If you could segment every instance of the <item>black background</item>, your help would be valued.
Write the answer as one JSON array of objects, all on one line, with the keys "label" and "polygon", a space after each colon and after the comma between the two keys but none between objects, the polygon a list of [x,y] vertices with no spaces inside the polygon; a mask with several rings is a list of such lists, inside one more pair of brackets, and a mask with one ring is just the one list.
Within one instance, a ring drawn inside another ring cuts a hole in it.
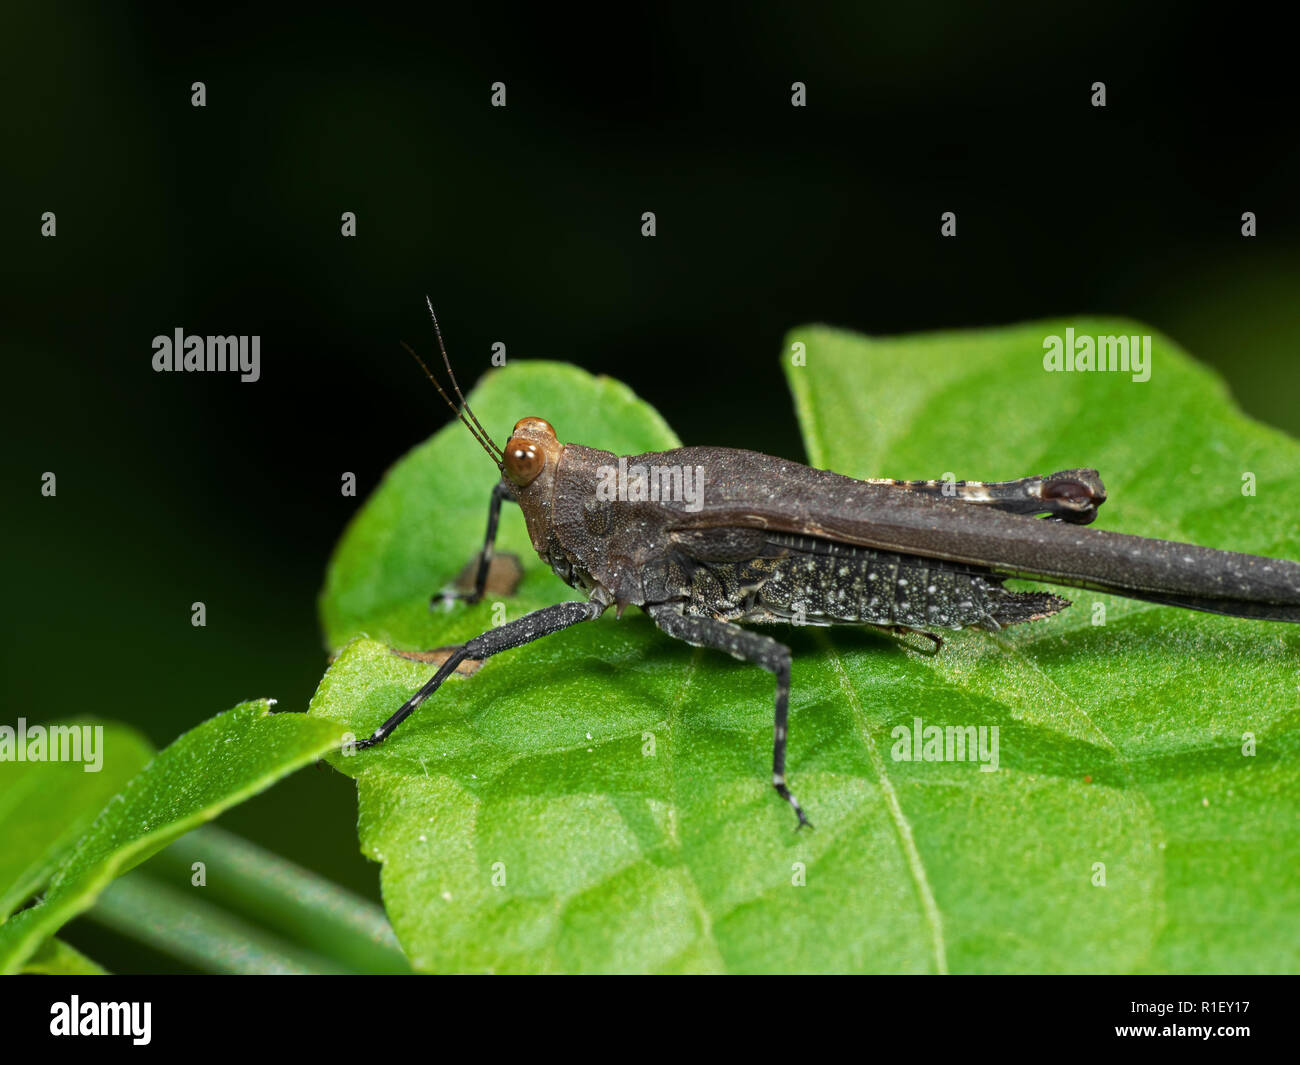
[{"label": "black background", "polygon": [[[772,5],[701,9],[689,2],[575,17],[547,5],[337,11],[45,5],[6,11],[3,198],[5,579],[3,671],[8,716],[40,720],[87,712],[136,724],[160,747],[190,726],[250,696],[277,696],[282,709],[304,709],[325,664],[314,604],[332,543],[387,466],[444,422],[446,413],[397,344],[432,347],[422,296],[431,294],[463,378],[476,378],[501,340],[512,358],[553,357],[626,380],[690,442],[751,447],[798,458],[802,449],[777,358],[787,329],[816,320],[876,334],[1000,324],[1049,315],[1111,312],[1143,319],[1219,369],[1254,416],[1300,433],[1296,398],[1300,232],[1293,36],[1241,7],[1058,5]],[[375,898],[378,874],[356,851],[354,786],[329,771],[307,771],[227,815],[224,824]],[[153,373],[151,338],[175,330],[262,336],[262,379]],[[361,499],[340,497],[341,472],[357,473]],[[957,212],[958,239],[939,237],[940,214]],[[42,472],[58,473],[58,497],[40,497]],[[791,82],[806,82],[808,107],[790,107]],[[58,237],[41,238],[41,212],[57,213]],[[1244,210],[1258,214],[1259,237],[1240,236]],[[341,212],[357,213],[358,237],[340,236]],[[489,106],[494,81],[507,84],[507,108]],[[1108,106],[1091,107],[1092,82],[1106,82]],[[190,626],[194,600],[207,603],[207,627]],[[207,107],[190,106],[192,82],[206,83]],[[640,236],[645,210],[656,212],[658,236]]]}]

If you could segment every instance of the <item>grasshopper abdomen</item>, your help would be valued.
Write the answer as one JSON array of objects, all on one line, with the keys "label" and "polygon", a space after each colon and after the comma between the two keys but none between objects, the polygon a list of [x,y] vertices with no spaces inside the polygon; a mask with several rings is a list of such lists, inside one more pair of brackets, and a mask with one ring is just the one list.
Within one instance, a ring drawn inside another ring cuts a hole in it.
[{"label": "grasshopper abdomen", "polygon": [[862,625],[920,630],[977,627],[996,630],[1011,624],[1045,617],[1068,606],[1070,601],[1049,593],[1008,591],[1001,578],[988,570],[787,534],[767,534],[764,555],[743,561],[679,562],[673,569],[681,576],[679,588],[653,587],[663,601],[681,597],[685,614],[746,623],[784,623],[819,626]]}]

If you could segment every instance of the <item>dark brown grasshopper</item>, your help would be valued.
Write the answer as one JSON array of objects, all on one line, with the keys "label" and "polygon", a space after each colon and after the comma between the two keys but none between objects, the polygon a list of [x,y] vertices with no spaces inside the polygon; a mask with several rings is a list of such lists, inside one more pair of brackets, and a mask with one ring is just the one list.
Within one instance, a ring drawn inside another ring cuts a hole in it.
[{"label": "dark brown grasshopper", "polygon": [[466,659],[483,659],[601,615],[609,607],[640,606],[663,632],[693,645],[721,650],[772,672],[776,679],[773,780],[776,790],[794,809],[801,825],[809,823],[784,778],[791,651],[774,638],[739,627],[741,623],[861,625],[919,633],[942,645],[933,629],[988,628],[1047,618],[1071,604],[1048,592],[1015,592],[1003,587],[1005,578],[1026,578],[1209,612],[1274,621],[1300,622],[1300,563],[1080,527],[1091,522],[1106,494],[1096,470],[1081,469],[1005,482],[859,480],[755,452],[717,447],[690,447],[629,457],[559,441],[550,423],[535,416],[519,420],[502,452],[464,402],[438,332],[443,358],[461,407],[442,395],[503,473],[491,496],[487,533],[469,602],[483,597],[503,500],[520,505],[534,549],[563,580],[586,593],[587,602],[561,602],[491,630],[452,652],[430,680],[358,747],[378,745]]}]

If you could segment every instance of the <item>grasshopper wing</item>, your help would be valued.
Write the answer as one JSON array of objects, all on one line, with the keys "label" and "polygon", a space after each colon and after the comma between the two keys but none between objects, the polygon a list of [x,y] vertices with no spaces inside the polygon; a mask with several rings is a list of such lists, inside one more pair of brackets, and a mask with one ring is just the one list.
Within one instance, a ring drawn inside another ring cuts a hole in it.
[{"label": "grasshopper wing", "polygon": [[1300,563],[1095,529],[977,505],[957,499],[901,490],[888,483],[862,481],[754,452],[710,447],[690,447],[628,459],[644,466],[690,466],[702,472],[701,506],[691,511],[683,502],[663,502],[674,511],[673,529],[731,528],[781,531],[838,542],[977,566],[1004,575],[1096,590],[1203,611],[1270,620],[1300,622]]}]

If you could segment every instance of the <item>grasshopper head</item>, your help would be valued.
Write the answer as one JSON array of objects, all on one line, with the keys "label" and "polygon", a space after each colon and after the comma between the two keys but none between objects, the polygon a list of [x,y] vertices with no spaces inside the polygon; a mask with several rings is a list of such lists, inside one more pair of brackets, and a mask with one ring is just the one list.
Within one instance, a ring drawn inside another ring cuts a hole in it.
[{"label": "grasshopper head", "polygon": [[540,417],[528,417],[517,422],[502,454],[501,467],[504,478],[513,486],[515,498],[523,512],[533,546],[543,558],[547,557],[550,529],[553,487],[564,445],[559,442],[551,424]]}]

